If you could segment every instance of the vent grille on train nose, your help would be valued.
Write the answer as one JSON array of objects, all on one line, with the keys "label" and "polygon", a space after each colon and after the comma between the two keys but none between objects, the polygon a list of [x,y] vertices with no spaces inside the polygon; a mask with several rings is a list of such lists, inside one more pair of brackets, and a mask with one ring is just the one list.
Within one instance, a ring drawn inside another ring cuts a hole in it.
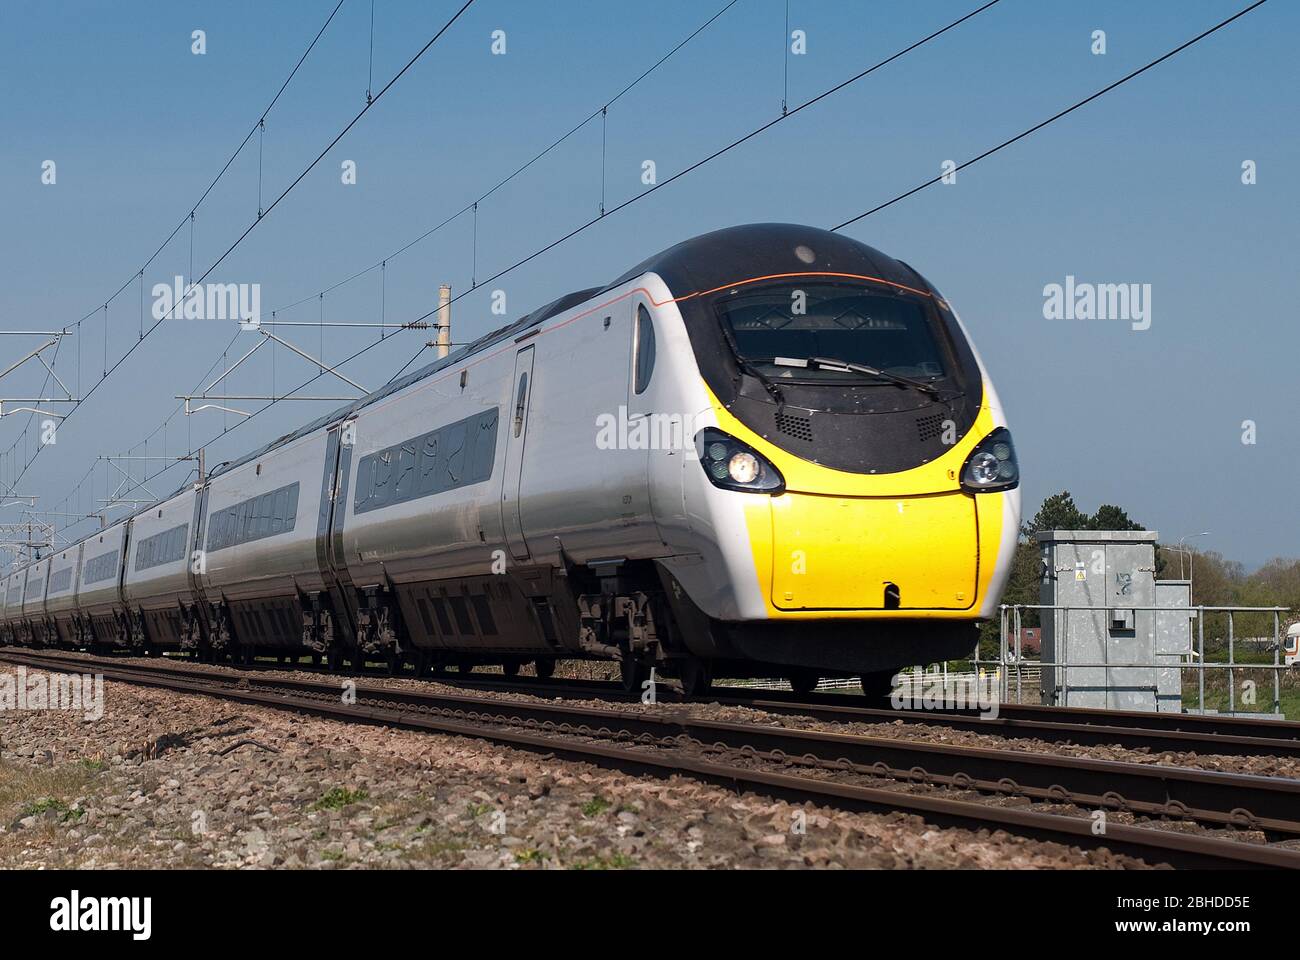
[{"label": "vent grille on train nose", "polygon": [[939,436],[943,431],[943,418],[941,414],[934,414],[917,418],[917,425],[919,440],[925,442]]},{"label": "vent grille on train nose", "polygon": [[810,418],[780,411],[776,416],[776,426],[784,433],[796,439],[808,442],[813,441],[813,434]]}]

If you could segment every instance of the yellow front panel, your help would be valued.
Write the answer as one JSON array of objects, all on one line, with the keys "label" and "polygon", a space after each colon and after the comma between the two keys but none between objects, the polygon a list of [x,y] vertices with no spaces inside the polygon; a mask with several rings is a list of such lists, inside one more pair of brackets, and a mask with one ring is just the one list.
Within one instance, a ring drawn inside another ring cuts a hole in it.
[{"label": "yellow front panel", "polygon": [[894,498],[840,497],[787,493],[771,500],[771,603],[781,610],[840,609],[884,609],[886,584],[897,585],[900,609],[967,610],[975,603],[979,570],[979,542],[975,498],[963,493]]}]

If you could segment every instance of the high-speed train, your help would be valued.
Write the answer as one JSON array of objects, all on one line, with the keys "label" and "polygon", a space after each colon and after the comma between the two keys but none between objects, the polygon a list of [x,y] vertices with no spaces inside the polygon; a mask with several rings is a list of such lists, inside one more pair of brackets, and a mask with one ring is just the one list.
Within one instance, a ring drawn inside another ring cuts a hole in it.
[{"label": "high-speed train", "polygon": [[911,267],[853,239],[803,225],[755,224],[709,232],[649,258],[610,284],[572,293],[203,477],[166,498],[16,570],[0,582],[0,633],[6,642],[141,651],[190,650],[205,659],[312,655],[330,662],[412,664],[418,672],[501,664],[509,675],[530,660],[544,677],[562,657],[616,659],[629,689],[639,688],[652,667],[699,693],[717,676],[784,675],[801,691],[826,676],[862,676],[864,692],[882,693],[898,667],[969,655],[979,621],[993,617],[1010,569],[1020,523],[1019,467],[997,394],[957,315],[935,288]]}]

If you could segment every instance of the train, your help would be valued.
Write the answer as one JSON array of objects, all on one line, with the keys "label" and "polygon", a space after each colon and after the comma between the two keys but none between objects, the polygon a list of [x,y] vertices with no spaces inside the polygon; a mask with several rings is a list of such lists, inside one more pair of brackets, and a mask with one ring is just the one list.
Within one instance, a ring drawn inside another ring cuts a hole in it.
[{"label": "train", "polygon": [[222,463],[170,495],[12,570],[0,582],[0,643],[156,654],[184,650],[204,661],[311,658],[334,669],[377,664],[423,676],[488,666],[549,677],[560,659],[614,660],[627,690],[667,676],[696,696],[721,677],[779,676],[806,692],[824,677],[859,677],[866,695],[884,694],[899,667],[969,656],[982,622],[995,617],[1020,532],[1020,465],[996,390],[957,313],[934,286],[909,265],[854,239],[805,225],[766,223],[730,227],[685,240],[643,261],[609,284],[573,292],[233,461]]}]

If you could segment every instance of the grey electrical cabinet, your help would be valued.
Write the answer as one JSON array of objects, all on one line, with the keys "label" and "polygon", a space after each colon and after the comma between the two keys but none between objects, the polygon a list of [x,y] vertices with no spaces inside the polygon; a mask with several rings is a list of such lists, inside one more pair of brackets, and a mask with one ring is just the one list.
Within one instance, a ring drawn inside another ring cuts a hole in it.
[{"label": "grey electrical cabinet", "polygon": [[[1155,578],[1155,531],[1044,531],[1036,534],[1041,556],[1042,700],[1047,705],[1152,711],[1181,704],[1180,671],[1161,668],[1161,660],[1177,665],[1177,657],[1162,657],[1179,639],[1157,641],[1157,610],[1161,600],[1174,601],[1162,591],[1159,599]],[[1163,622],[1159,625],[1181,640],[1184,651],[1188,640]]]},{"label": "grey electrical cabinet", "polygon": [[1156,601],[1161,609],[1156,611],[1157,703],[1159,712],[1182,712],[1182,658],[1193,652],[1193,626],[1197,612],[1191,609],[1191,582],[1183,580],[1161,580],[1156,582]]}]

